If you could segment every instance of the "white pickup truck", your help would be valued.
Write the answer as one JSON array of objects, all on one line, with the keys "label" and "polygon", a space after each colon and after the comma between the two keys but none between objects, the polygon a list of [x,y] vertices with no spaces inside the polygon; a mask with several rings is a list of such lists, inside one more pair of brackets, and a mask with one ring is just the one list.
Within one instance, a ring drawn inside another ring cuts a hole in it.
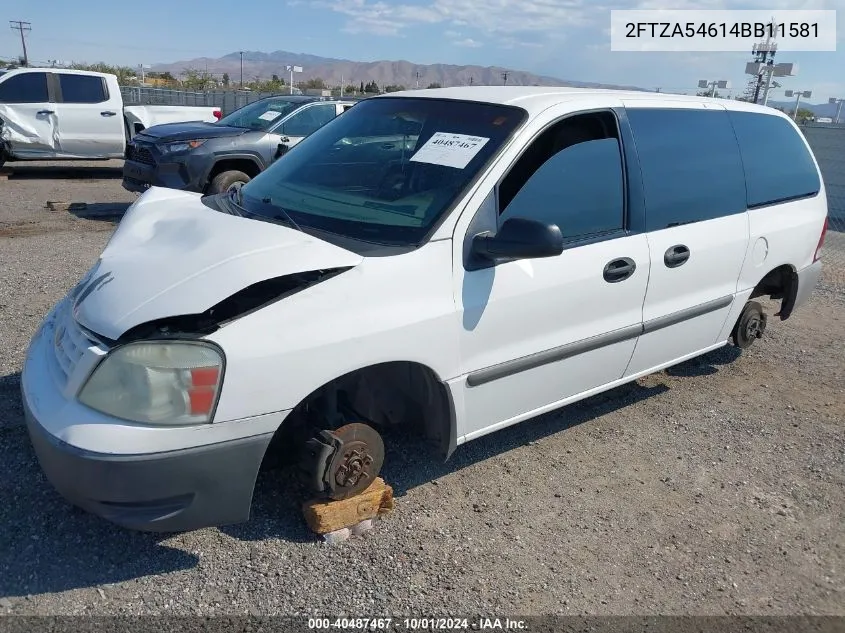
[{"label": "white pickup truck", "polygon": [[221,109],[213,107],[154,105],[124,106],[116,75],[94,72],[60,69],[21,68],[0,73],[0,165],[7,160],[63,160],[123,158],[128,140],[143,129],[159,124],[192,121],[214,122],[222,117]]}]

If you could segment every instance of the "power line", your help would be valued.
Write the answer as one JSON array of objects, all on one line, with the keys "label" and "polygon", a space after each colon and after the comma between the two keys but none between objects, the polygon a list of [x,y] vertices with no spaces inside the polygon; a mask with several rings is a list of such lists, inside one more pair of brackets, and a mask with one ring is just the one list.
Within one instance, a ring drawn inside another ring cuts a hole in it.
[{"label": "power line", "polygon": [[31,31],[31,23],[22,21],[9,21],[10,27],[14,30],[19,30],[23,52],[23,65],[24,67],[28,66],[28,58],[24,33]]}]

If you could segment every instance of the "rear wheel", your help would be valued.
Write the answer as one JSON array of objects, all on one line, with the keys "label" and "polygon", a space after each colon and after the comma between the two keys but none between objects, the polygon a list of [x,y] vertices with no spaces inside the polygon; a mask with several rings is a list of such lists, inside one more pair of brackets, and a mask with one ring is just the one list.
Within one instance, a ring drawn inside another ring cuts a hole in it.
[{"label": "rear wheel", "polygon": [[755,301],[751,301],[746,304],[743,310],[735,325],[731,335],[734,344],[741,349],[745,349],[751,346],[755,340],[761,338],[766,328],[767,316],[764,312],[761,304]]},{"label": "rear wheel", "polygon": [[217,194],[238,189],[250,181],[250,177],[246,173],[235,170],[228,170],[220,173],[213,178],[209,186],[208,190],[210,194]]}]

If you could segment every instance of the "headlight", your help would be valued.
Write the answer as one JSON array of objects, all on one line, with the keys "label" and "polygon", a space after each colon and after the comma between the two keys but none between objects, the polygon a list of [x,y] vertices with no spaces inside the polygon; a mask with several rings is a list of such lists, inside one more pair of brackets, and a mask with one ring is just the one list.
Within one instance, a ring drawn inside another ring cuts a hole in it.
[{"label": "headlight", "polygon": [[99,364],[84,386],[79,396],[79,401],[95,410],[119,418],[142,423],[161,425],[185,425],[209,422],[217,402],[224,369],[223,356],[216,346],[200,341],[150,341],[131,343],[115,349]]},{"label": "headlight", "polygon": [[163,154],[172,153],[176,153],[188,151],[198,147],[205,143],[207,139],[194,139],[196,140],[181,141],[179,142],[162,144],[159,148]]}]

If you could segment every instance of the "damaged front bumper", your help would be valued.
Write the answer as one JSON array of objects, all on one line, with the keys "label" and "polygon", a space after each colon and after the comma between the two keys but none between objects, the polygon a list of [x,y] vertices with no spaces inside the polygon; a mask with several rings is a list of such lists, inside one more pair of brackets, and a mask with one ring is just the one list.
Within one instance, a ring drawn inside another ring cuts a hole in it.
[{"label": "damaged front bumper", "polygon": [[[255,481],[267,447],[287,411],[245,419],[190,427],[154,427],[131,423],[100,414],[67,395],[80,380],[72,375],[65,381],[65,372],[58,361],[55,342],[57,325],[61,339],[67,326],[62,321],[63,302],[50,314],[30,345],[22,373],[21,385],[26,425],[40,465],[50,483],[71,503],[119,525],[133,529],[159,532],[182,531],[242,522],[249,519]],[[77,364],[79,370],[85,370],[84,352]]]}]

